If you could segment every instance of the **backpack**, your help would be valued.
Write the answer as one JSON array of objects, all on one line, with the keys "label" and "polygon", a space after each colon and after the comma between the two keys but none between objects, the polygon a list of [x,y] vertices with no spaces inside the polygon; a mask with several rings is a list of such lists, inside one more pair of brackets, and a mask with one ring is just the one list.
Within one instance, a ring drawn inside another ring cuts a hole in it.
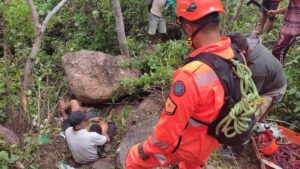
[{"label": "backpack", "polygon": [[[247,125],[247,129],[240,134],[237,134],[233,137],[228,138],[223,132],[216,133],[216,128],[217,130],[218,125],[225,117],[229,115],[229,113],[234,106],[242,99],[242,95],[240,85],[240,78],[237,77],[233,70],[234,65],[231,60],[226,60],[217,55],[210,53],[204,52],[194,57],[189,59],[188,63],[194,61],[200,61],[205,64],[212,68],[217,75],[223,86],[225,93],[225,97],[224,104],[217,118],[212,122],[208,124],[195,119],[193,119],[203,124],[208,126],[208,134],[216,139],[221,144],[228,146],[240,145],[246,142],[250,139],[252,135],[252,131],[256,123],[255,113],[252,114],[249,120]],[[237,48],[238,47],[233,47],[235,54],[234,60],[236,60],[245,65],[244,59]]]}]

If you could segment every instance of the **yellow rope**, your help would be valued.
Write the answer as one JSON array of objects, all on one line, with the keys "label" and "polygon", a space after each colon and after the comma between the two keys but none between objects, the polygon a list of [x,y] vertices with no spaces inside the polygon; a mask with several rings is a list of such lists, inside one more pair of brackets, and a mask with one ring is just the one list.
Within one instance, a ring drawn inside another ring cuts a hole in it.
[{"label": "yellow rope", "polygon": [[219,135],[220,131],[224,133],[224,134],[227,138],[231,138],[239,134],[241,134],[248,129],[249,125],[249,123],[251,120],[251,116],[256,113],[256,111],[258,108],[258,103],[261,102],[258,92],[254,83],[251,77],[252,75],[250,69],[246,66],[235,60],[231,59],[231,61],[234,65],[233,70],[236,75],[240,80],[240,88],[242,96],[241,100],[237,103],[234,106],[226,117],[220,122],[219,123],[216,128],[216,134]]}]

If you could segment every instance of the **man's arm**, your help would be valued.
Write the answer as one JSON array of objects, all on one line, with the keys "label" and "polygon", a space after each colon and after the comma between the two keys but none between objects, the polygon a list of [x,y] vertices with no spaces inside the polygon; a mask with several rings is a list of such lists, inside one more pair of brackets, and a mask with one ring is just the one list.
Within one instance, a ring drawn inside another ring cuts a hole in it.
[{"label": "man's arm", "polygon": [[95,132],[91,132],[89,133],[91,136],[92,141],[95,145],[100,146],[105,145],[103,144],[107,143],[107,137],[106,137],[103,135],[101,135]]},{"label": "man's arm", "polygon": [[102,130],[102,134],[101,135],[97,133],[93,133],[94,135],[93,141],[94,141],[96,145],[100,145],[101,146],[105,144],[105,143],[109,143],[110,142],[110,138],[107,133],[108,129],[108,126],[106,122],[100,121],[102,122],[97,123],[101,126]]},{"label": "man's arm", "polygon": [[269,10],[268,14],[274,16],[278,15],[279,14],[285,14],[288,8],[287,6],[285,7],[280,9],[274,10]]},{"label": "man's arm", "polygon": [[106,137],[106,143],[109,143],[110,142],[110,138],[107,133],[108,129],[108,124],[105,122],[102,121],[98,124],[101,126],[102,130],[102,135]]}]

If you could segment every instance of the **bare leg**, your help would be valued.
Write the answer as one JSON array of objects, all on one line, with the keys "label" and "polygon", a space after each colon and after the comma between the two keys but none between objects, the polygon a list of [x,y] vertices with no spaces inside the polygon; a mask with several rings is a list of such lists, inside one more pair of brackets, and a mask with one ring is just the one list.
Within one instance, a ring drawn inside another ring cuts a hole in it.
[{"label": "bare leg", "polygon": [[273,105],[272,102],[273,104],[273,98],[268,96],[262,96],[262,99],[263,97],[265,101],[261,106],[260,112],[261,111],[257,118],[259,122],[261,122],[265,120]]},{"label": "bare leg", "polygon": [[76,100],[71,100],[70,102],[69,100],[69,105],[71,109],[72,112],[77,111],[81,111],[81,107],[78,101]]},{"label": "bare leg", "polygon": [[67,120],[69,117],[65,110],[66,110],[66,102],[62,99],[60,99],[59,102],[59,106],[58,110],[62,116],[64,120]]},{"label": "bare leg", "polygon": [[276,18],[268,17],[267,18],[265,25],[264,23],[263,31],[261,32],[266,33],[267,33],[271,31],[273,27],[275,19]]},{"label": "bare leg", "polygon": [[260,21],[256,28],[255,32],[258,34],[262,34],[263,33],[263,29],[267,19],[267,15],[263,13],[262,12],[260,19]]}]

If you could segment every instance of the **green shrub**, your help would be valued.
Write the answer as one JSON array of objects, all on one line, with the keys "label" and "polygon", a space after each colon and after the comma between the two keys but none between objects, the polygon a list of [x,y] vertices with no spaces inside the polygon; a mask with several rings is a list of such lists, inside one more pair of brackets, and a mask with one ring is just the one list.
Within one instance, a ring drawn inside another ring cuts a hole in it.
[{"label": "green shrub", "polygon": [[147,49],[146,46],[135,44],[139,42],[130,41],[130,47],[135,47],[135,49],[131,49],[134,51],[134,55],[132,59],[128,63],[122,66],[129,66],[135,69],[139,70],[143,73],[140,78],[132,79],[127,79],[120,82],[121,87],[127,90],[129,94],[136,94],[143,91],[149,92],[154,89],[166,89],[169,87],[172,80],[172,73],[178,68],[183,65],[184,58],[187,56],[189,47],[186,45],[185,41],[169,41],[165,43],[157,44]]},{"label": "green shrub", "polygon": [[10,145],[5,142],[1,140],[1,135],[0,137],[0,150],[1,148],[0,155],[0,168],[3,169],[8,169],[13,168],[13,164],[19,160],[20,158],[20,154],[19,156],[20,150],[17,145]]},{"label": "green shrub", "polygon": [[286,121],[291,123],[296,126],[300,126],[300,88],[299,84],[300,70],[300,47],[295,48],[291,49],[291,55],[289,56],[289,60],[285,65],[285,73],[287,77],[288,81],[288,84],[286,93],[283,99],[280,104],[278,104],[276,109],[274,110],[276,115],[278,119]]}]

